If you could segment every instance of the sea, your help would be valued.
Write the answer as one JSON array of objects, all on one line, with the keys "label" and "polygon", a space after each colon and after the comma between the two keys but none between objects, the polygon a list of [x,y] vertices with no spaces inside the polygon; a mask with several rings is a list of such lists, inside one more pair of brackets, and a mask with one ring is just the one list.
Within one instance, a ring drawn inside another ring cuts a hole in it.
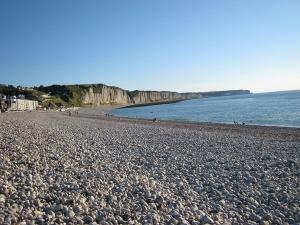
[{"label": "sea", "polygon": [[143,106],[144,107],[125,108],[117,109],[111,112],[113,115],[126,117],[151,119],[156,118],[159,120],[186,121],[197,122],[207,122],[231,124],[235,121],[241,124],[243,123],[253,125],[275,126],[292,127],[296,127],[300,128],[300,90],[288,91],[264,93],[259,93],[218,97],[201,98],[197,99],[183,101],[170,104]]}]

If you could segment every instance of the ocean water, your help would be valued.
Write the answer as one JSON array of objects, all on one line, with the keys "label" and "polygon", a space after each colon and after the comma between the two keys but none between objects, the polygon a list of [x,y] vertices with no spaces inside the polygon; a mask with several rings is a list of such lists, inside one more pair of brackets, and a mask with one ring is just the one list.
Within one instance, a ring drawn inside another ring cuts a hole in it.
[{"label": "ocean water", "polygon": [[118,109],[113,111],[112,114],[120,116],[151,119],[156,118],[160,120],[190,121],[199,122],[212,122],[233,124],[233,121],[255,125],[279,126],[294,127],[300,127],[300,90],[295,91],[290,91],[266,93],[253,94],[206,98],[190,100],[180,102],[171,104],[146,106],[142,107]]}]

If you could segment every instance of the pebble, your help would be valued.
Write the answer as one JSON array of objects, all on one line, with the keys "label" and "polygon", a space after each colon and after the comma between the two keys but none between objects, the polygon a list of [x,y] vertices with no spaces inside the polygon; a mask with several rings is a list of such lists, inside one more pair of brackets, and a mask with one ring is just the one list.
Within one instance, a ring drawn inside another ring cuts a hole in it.
[{"label": "pebble", "polygon": [[2,194],[0,194],[0,203],[5,203],[6,199],[6,196]]},{"label": "pebble", "polygon": [[205,215],[205,216],[201,218],[201,223],[204,224],[213,224],[214,222],[214,220],[210,217],[207,215]]},{"label": "pebble", "polygon": [[188,125],[181,127],[170,125],[112,121],[101,119],[70,117],[60,113],[24,113],[0,114],[0,125],[6,129],[0,129],[0,224],[100,224],[104,225],[119,224],[179,224],[183,225],[220,224],[257,224],[261,225],[278,224],[296,225],[300,223],[299,187],[300,135],[295,129],[236,127],[211,125],[208,130],[205,125],[190,129]]}]

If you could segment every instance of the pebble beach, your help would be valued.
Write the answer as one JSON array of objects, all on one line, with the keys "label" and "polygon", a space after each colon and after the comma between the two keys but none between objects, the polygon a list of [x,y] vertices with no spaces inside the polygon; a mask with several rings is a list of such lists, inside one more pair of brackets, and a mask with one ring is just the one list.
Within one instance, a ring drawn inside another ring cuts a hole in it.
[{"label": "pebble beach", "polygon": [[98,224],[104,225],[131,224],[165,224],[196,225],[201,224],[300,225],[300,129],[292,128],[222,125],[218,124],[199,124],[168,122],[159,122],[100,116],[96,113],[88,115],[88,109],[78,115],[70,116],[65,112],[20,112],[0,114],[0,224],[6,225],[15,224],[25,225],[30,224]]}]

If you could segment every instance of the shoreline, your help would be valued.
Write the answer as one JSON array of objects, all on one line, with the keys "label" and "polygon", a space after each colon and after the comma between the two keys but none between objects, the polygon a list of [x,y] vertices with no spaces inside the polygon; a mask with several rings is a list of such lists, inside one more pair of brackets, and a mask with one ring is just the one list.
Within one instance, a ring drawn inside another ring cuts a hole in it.
[{"label": "shoreline", "polygon": [[268,137],[267,136],[279,137],[282,139],[292,139],[300,142],[300,128],[292,127],[269,126],[255,125],[240,125],[220,123],[206,122],[177,121],[169,120],[161,120],[154,122],[150,119],[136,118],[116,116],[115,115],[107,116],[105,114],[110,112],[112,110],[123,106],[113,106],[113,108],[106,107],[104,110],[102,108],[98,108],[99,112],[103,112],[101,113],[95,114],[94,108],[92,114],[87,112],[83,113],[79,111],[79,114],[72,117],[81,118],[94,119],[102,121],[115,122],[128,124],[139,125],[144,125],[162,127],[184,129],[190,130],[209,131],[213,131],[217,130],[222,131],[227,131],[233,133],[254,136]]},{"label": "shoreline", "polygon": [[[134,105],[105,105],[89,107],[80,107],[78,111],[80,115],[72,114],[73,117],[98,118],[100,119],[107,118],[110,120],[138,122],[149,122],[153,123],[153,119],[144,118],[138,117],[132,117],[116,115],[110,113],[114,110],[127,108],[131,108],[155,105],[166,104],[170,104],[175,103],[180,101],[175,101],[177,102],[172,102],[155,104],[149,103],[151,104],[140,104],[136,106]],[[198,121],[186,120],[182,120],[160,119],[158,117],[156,123],[187,125],[204,126],[214,126],[214,125],[218,126],[242,128],[243,127],[263,128],[284,129],[292,129],[300,131],[300,127],[296,126],[275,125],[261,124],[237,124],[226,122],[212,122]],[[57,111],[40,111],[12,111],[8,113],[53,113]],[[182,101],[187,101],[185,100],[179,100]],[[58,113],[63,113],[62,111]]]},{"label": "shoreline", "polygon": [[[296,129],[300,130],[300,127],[295,126],[273,125],[261,124],[263,125],[257,124],[248,124],[242,125],[244,124],[238,124],[222,122],[208,122],[200,121],[182,120],[175,120],[161,119],[157,119],[156,123],[157,122],[161,122],[176,123],[184,124],[199,125],[216,125],[225,126],[244,127],[256,127],[275,128],[281,128]],[[153,119],[152,119],[133,117],[120,116],[111,114],[112,117],[129,119],[136,120],[143,120],[153,122]]]},{"label": "shoreline", "polygon": [[[186,124],[203,125],[222,125],[226,126],[243,127],[249,127],[247,126],[254,127],[261,127],[280,128],[284,128],[299,129],[300,131],[300,127],[294,126],[287,126],[281,125],[283,126],[277,125],[272,125],[262,124],[264,125],[256,124],[244,124],[246,125],[230,123],[222,122],[206,122],[202,121],[182,120],[178,120],[158,119],[157,117],[158,121],[156,122],[161,122],[180,123]],[[138,117],[134,117],[122,116],[118,115],[110,114],[112,117],[129,119],[132,120],[140,120],[151,121],[151,123],[153,119],[142,118]],[[119,107],[112,108],[107,110],[107,113],[109,113],[113,111],[114,110],[128,108],[132,108],[127,106],[123,107],[121,106]],[[165,103],[168,104],[172,104],[170,103]],[[143,106],[139,106],[137,107],[141,107]]]},{"label": "shoreline", "polygon": [[[168,101],[154,102],[145,103],[135,104],[131,104],[120,108],[134,108],[147,106],[158,105],[171,104],[180,102],[190,100],[194,100],[192,99],[183,99],[179,100]],[[196,99],[198,98],[193,98]]]}]

